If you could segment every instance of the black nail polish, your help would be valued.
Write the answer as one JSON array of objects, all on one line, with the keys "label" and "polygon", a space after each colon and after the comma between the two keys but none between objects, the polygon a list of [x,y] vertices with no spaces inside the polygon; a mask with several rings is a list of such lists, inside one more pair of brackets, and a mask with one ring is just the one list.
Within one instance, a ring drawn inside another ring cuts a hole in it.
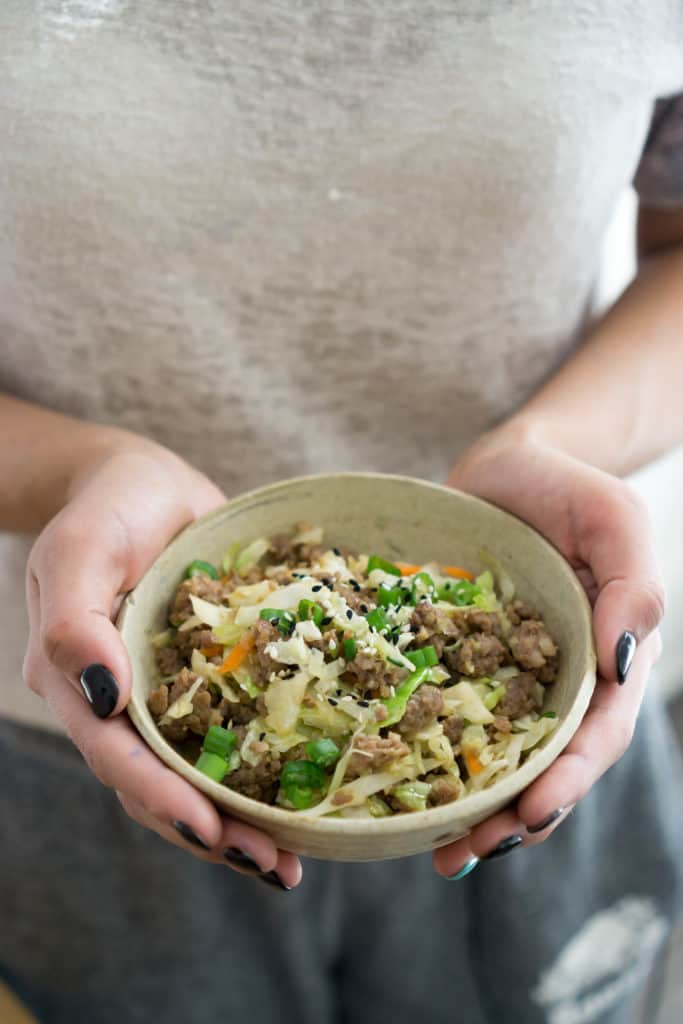
[{"label": "black nail polish", "polygon": [[619,684],[624,684],[631,665],[635,652],[637,643],[636,638],[632,632],[627,630],[622,633],[617,644],[616,651],[617,680]]},{"label": "black nail polish", "polygon": [[285,884],[279,877],[275,871],[268,872],[261,872],[258,877],[267,884],[285,891],[291,891],[292,887]]},{"label": "black nail polish", "polygon": [[223,857],[232,865],[251,872],[255,874],[260,874],[261,870],[256,861],[251,857],[240,849],[233,847],[228,847],[223,850]]},{"label": "black nail polish", "polygon": [[181,821],[177,820],[173,822],[174,827],[177,831],[186,841],[207,851],[210,851],[210,846],[203,841],[188,825]]},{"label": "black nail polish", "polygon": [[80,678],[80,683],[86,698],[91,706],[94,713],[100,718],[104,719],[112,713],[117,704],[119,693],[119,688],[115,678],[108,668],[101,664],[94,663],[87,666],[82,672]]},{"label": "black nail polish", "polygon": [[552,812],[538,824],[533,826],[527,826],[527,832],[530,834],[535,834],[543,831],[556,821],[564,811],[564,808],[558,808]]},{"label": "black nail polish", "polygon": [[505,855],[520,845],[523,841],[521,835],[513,835],[504,839],[496,848],[486,855],[482,859],[487,860],[494,859]]}]

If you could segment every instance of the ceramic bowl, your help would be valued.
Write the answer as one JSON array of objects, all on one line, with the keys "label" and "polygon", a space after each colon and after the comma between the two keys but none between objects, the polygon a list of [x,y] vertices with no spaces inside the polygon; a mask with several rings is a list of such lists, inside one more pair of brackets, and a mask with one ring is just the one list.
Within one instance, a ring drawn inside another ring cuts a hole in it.
[{"label": "ceramic bowl", "polygon": [[[133,722],[151,748],[169,766],[207,795],[222,810],[269,833],[280,848],[315,858],[346,861],[381,860],[420,853],[451,842],[513,800],[550,765],[568,743],[584,716],[595,682],[595,658],[590,609],[585,593],[568,563],[543,537],[518,519],[488,503],[458,491],[411,478],[376,474],[344,473],[287,480],[240,496],[182,531],[163,552],[123,603],[118,623],[132,662],[133,688],[128,711]],[[378,819],[312,818],[247,798],[197,772],[160,734],[147,707],[147,696],[158,683],[151,637],[165,628],[168,604],[188,563],[197,558],[219,563],[228,545],[291,530],[301,520],[324,527],[326,543],[413,563],[436,562],[480,568],[479,551],[483,546],[491,550],[515,582],[517,595],[537,607],[562,651],[558,678],[549,689],[548,705],[558,713],[559,726],[516,772],[483,791],[439,807]]]}]

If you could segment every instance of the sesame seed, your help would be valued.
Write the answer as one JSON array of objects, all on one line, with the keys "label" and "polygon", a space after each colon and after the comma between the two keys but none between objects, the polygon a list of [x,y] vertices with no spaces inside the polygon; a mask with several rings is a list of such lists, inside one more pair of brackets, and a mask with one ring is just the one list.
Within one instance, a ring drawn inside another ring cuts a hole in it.
[{"label": "sesame seed", "polygon": [[360,609],[364,614],[368,612],[368,608],[366,604],[362,603],[361,605],[360,603]]},{"label": "sesame seed", "polygon": [[332,621],[333,616],[325,616],[321,621],[321,625],[329,625]]},{"label": "sesame seed", "polygon": [[353,613],[351,609],[347,609],[346,614],[348,620],[352,619],[353,615]]},{"label": "sesame seed", "polygon": [[343,695],[342,694],[342,690],[341,689],[337,689],[336,691],[336,695],[339,696]]},{"label": "sesame seed", "polygon": [[369,707],[369,701],[365,700],[359,700],[357,705],[364,707]]},{"label": "sesame seed", "polygon": [[355,591],[360,591],[361,587],[359,583],[356,580],[352,579],[349,582]]},{"label": "sesame seed", "polygon": [[332,549],[334,554],[337,556],[341,556],[341,551],[337,548],[335,547]]},{"label": "sesame seed", "polygon": [[267,733],[263,732],[259,734],[259,740],[262,742],[264,739],[266,734]]},{"label": "sesame seed", "polygon": [[322,590],[322,584],[318,584],[318,585],[312,587],[312,592],[316,592],[316,593]]},{"label": "sesame seed", "polygon": [[333,698],[326,698],[328,699],[328,703],[333,706],[337,706],[338,702],[338,701]]}]

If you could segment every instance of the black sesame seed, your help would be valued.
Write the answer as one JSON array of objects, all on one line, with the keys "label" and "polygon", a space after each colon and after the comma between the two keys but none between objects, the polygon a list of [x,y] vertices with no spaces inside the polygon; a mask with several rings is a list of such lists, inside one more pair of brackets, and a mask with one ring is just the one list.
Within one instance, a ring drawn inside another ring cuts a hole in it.
[{"label": "black sesame seed", "polygon": [[362,590],[360,585],[356,580],[352,579],[349,581],[354,590],[358,591]]},{"label": "black sesame seed", "polygon": [[338,702],[338,701],[333,698],[328,698],[328,703],[333,706],[337,706]]},{"label": "black sesame seed", "polygon": [[332,587],[332,580],[328,577],[323,577],[322,579],[322,583],[329,587]]},{"label": "black sesame seed", "polygon": [[351,609],[347,609],[346,614],[348,620],[352,619],[353,615],[353,613]]},{"label": "black sesame seed", "polygon": [[332,621],[332,616],[325,616],[321,621],[321,625],[329,625]]},{"label": "black sesame seed", "polygon": [[338,689],[335,691],[337,696],[341,696],[343,691],[340,689]]},{"label": "black sesame seed", "polygon": [[333,552],[336,556],[340,556],[341,555],[341,551],[337,548],[335,547],[331,550],[333,550]]},{"label": "black sesame seed", "polygon": [[369,705],[369,701],[363,699],[358,701],[359,706],[366,707],[370,706]]},{"label": "black sesame seed", "polygon": [[259,734],[259,740],[262,742],[264,739],[266,734],[267,733],[263,732]]},{"label": "black sesame seed", "polygon": [[360,607],[360,611],[364,613],[368,613],[368,608],[366,604],[361,602]]},{"label": "black sesame seed", "polygon": [[322,590],[322,584],[319,584],[312,587],[312,592],[316,592],[316,593]]}]

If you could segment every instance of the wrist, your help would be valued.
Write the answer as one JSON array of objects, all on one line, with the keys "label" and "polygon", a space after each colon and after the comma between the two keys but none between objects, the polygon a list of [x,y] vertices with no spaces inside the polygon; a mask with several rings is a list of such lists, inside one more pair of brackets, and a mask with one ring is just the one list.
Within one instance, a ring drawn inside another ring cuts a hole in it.
[{"label": "wrist", "polygon": [[103,465],[121,457],[134,455],[147,457],[159,464],[167,464],[175,469],[184,464],[180,458],[167,449],[153,441],[140,435],[113,427],[89,425],[87,433],[75,456],[66,480],[61,505],[67,504],[84,488]]}]

